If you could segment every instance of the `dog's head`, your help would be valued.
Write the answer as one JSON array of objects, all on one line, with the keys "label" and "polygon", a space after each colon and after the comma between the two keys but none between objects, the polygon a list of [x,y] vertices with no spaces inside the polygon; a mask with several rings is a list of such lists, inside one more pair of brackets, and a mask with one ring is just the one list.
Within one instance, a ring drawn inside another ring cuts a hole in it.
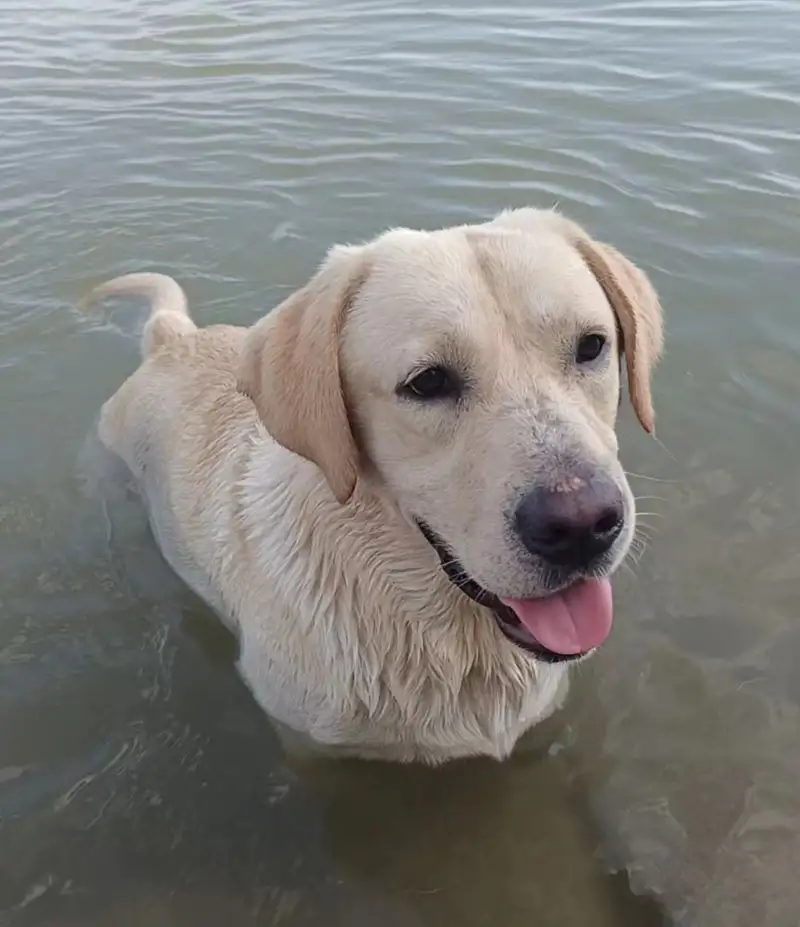
[{"label": "dog's head", "polygon": [[611,246],[594,241],[578,226],[554,212],[524,209],[503,213],[492,222],[431,232],[396,229],[363,246],[334,247],[314,279],[250,330],[240,370],[240,386],[253,400],[270,434],[287,448],[317,464],[339,502],[346,505],[360,477],[390,494],[440,556],[443,569],[462,591],[492,610],[506,636],[544,660],[568,659],[590,651],[606,637],[612,620],[608,577],[625,557],[634,533],[635,503],[618,459],[615,429],[623,357],[631,400],[643,428],[653,431],[650,374],[663,346],[659,301],[646,276]]}]

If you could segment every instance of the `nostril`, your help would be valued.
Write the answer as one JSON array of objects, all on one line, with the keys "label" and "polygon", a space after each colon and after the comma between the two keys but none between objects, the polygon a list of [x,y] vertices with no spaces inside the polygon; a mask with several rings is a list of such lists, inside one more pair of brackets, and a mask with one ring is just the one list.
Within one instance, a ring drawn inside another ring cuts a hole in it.
[{"label": "nostril", "polygon": [[573,532],[573,528],[569,522],[555,520],[544,526],[542,533],[541,540],[544,544],[556,547],[568,543],[571,539]]},{"label": "nostril", "polygon": [[622,526],[622,516],[620,511],[615,508],[607,508],[593,526],[593,531],[596,536],[604,536],[620,531]]}]

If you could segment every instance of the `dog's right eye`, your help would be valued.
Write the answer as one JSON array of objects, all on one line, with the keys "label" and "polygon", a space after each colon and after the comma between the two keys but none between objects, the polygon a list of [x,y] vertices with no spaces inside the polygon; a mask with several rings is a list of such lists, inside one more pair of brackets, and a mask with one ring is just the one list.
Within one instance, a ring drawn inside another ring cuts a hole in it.
[{"label": "dog's right eye", "polygon": [[454,397],[459,391],[457,379],[443,366],[437,365],[426,368],[417,373],[400,387],[398,391],[403,397],[427,401]]}]

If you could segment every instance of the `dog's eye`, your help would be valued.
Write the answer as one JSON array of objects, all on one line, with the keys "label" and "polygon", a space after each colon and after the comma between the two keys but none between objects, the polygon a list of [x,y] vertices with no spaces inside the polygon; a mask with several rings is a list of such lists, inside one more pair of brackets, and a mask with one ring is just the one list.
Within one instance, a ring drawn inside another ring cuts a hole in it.
[{"label": "dog's eye", "polygon": [[578,364],[584,364],[589,363],[597,359],[602,353],[606,345],[607,341],[604,335],[597,333],[589,333],[582,336],[578,341],[576,348],[575,359]]},{"label": "dog's eye", "polygon": [[458,393],[458,385],[456,379],[445,367],[437,365],[426,368],[404,383],[400,389],[401,394],[407,397],[420,400],[434,400],[452,397]]}]

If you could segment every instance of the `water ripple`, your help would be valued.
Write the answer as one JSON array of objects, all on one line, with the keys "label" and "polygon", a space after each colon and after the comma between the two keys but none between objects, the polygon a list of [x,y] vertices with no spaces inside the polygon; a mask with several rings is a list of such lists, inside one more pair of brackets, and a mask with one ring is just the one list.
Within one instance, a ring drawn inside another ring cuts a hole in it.
[{"label": "water ripple", "polygon": [[[117,338],[117,323],[91,324],[68,311],[88,286],[110,273],[153,266],[186,281],[198,319],[249,322],[305,279],[332,241],[361,240],[391,225],[435,226],[490,216],[505,206],[559,202],[565,210],[625,250],[653,274],[667,310],[669,351],[657,384],[664,457],[645,457],[642,470],[665,468],[676,520],[663,528],[638,589],[641,625],[619,631],[616,670],[604,677],[594,701],[611,721],[604,748],[616,770],[603,794],[621,862],[692,927],[789,923],[768,906],[791,900],[791,886],[763,877],[786,837],[762,822],[793,820],[790,725],[798,638],[790,633],[796,603],[796,448],[800,440],[800,330],[796,321],[800,245],[800,22],[796,0],[527,0],[410,2],[289,0],[278,5],[242,0],[44,0],[0,0],[0,275],[0,412],[4,582],[0,653],[7,663],[0,694],[3,742],[25,754],[0,763],[0,771],[26,770],[3,781],[4,813],[58,805],[65,819],[91,798],[90,821],[105,813],[107,776],[90,783],[115,738],[107,734],[141,724],[142,675],[160,679],[158,657],[141,648],[157,619],[142,613],[142,595],[120,603],[75,550],[82,535],[62,512],[74,503],[64,477],[100,403],[136,361],[133,340]],[[713,840],[692,830],[693,820],[717,824],[771,774],[784,791],[758,790],[757,818],[716,837],[728,856],[715,864]],[[686,812],[721,753],[703,753],[707,741],[735,752],[738,771],[703,792],[704,808]],[[42,559],[62,558],[69,578],[55,603],[37,587]],[[201,727],[212,712],[171,701],[195,683],[171,679],[160,698]],[[132,531],[132,560],[149,579],[157,570]],[[763,864],[739,870],[757,828]],[[717,921],[697,886],[704,878],[716,891]],[[759,720],[752,728],[736,724],[730,704]],[[676,800],[671,822],[653,783]],[[720,656],[720,627],[735,630]],[[741,881],[749,895],[730,908]],[[28,885],[52,884],[34,872]],[[26,514],[19,499],[39,500]],[[652,763],[658,748],[670,763]]]}]

